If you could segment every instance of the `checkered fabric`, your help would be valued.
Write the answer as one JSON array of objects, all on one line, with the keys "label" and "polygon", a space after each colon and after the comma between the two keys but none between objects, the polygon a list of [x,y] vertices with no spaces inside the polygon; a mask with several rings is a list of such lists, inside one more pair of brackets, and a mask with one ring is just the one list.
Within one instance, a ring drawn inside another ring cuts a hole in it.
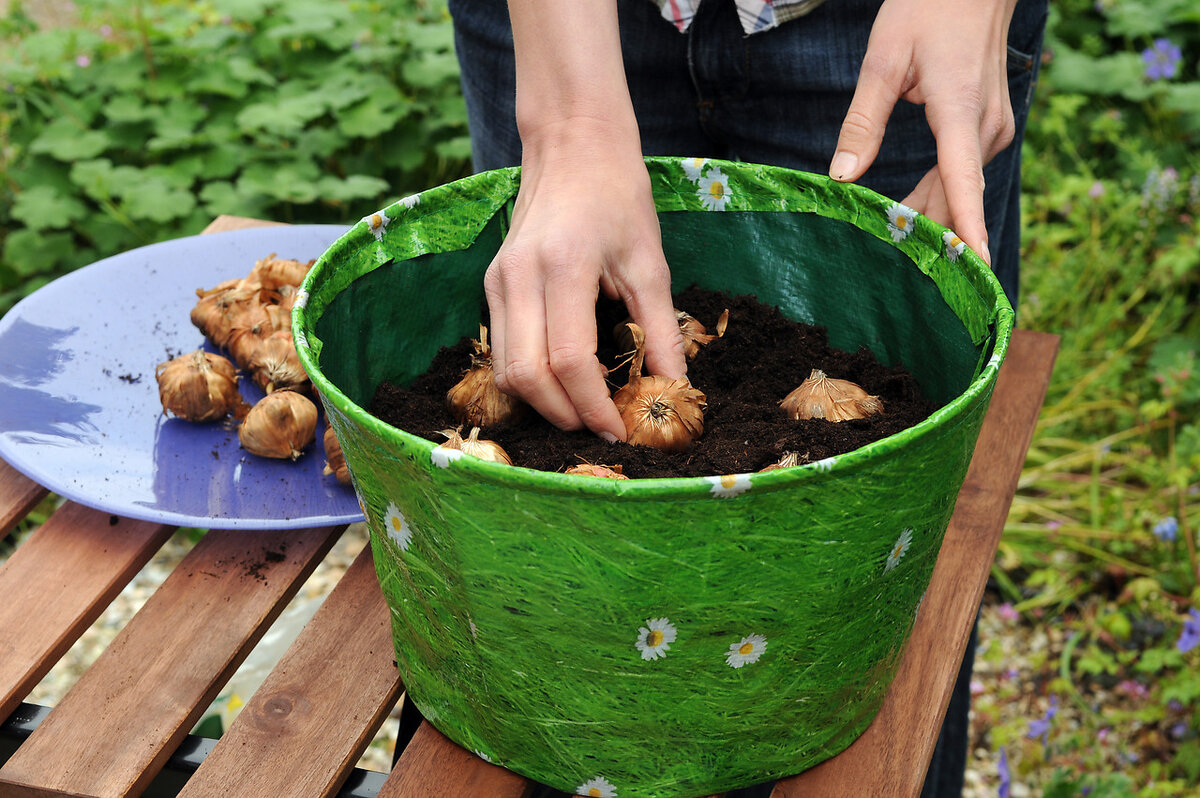
[{"label": "checkered fabric", "polygon": [[[773,28],[789,20],[807,14],[825,0],[735,0],[740,20],[745,33],[749,35]],[[654,0],[661,9],[662,16],[676,26],[680,32],[686,31],[694,17],[696,9],[701,0]]]}]

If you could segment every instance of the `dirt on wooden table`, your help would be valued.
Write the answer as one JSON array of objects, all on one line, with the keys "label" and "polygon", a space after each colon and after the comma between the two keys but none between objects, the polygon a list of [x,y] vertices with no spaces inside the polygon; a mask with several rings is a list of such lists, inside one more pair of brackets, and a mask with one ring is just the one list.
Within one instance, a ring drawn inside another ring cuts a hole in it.
[{"label": "dirt on wooden table", "polygon": [[[788,320],[776,309],[748,297],[734,297],[693,287],[676,294],[676,307],[692,315],[712,331],[723,309],[730,309],[727,333],[701,349],[689,365],[689,380],[708,397],[703,434],[683,452],[665,452],[642,446],[604,442],[589,431],[563,432],[532,412],[519,421],[488,427],[479,437],[499,442],[517,466],[558,472],[582,462],[621,466],[629,478],[696,476],[754,472],[778,461],[786,452],[796,452],[802,464],[845,453],[919,423],[936,409],[903,366],[882,366],[866,348],[848,354],[829,346],[825,329]],[[469,337],[438,352],[429,369],[406,388],[384,381],[370,402],[371,413],[396,427],[439,443],[446,439],[439,431],[458,426],[446,406],[445,395],[471,364],[472,345]],[[788,418],[778,403],[816,368],[832,377],[848,379],[881,398],[885,409],[882,415],[836,423],[816,419],[797,421]],[[622,303],[602,299],[597,306],[599,359],[610,369],[624,358],[611,331],[628,317]],[[627,367],[610,371],[609,384],[615,390],[627,382]]]}]

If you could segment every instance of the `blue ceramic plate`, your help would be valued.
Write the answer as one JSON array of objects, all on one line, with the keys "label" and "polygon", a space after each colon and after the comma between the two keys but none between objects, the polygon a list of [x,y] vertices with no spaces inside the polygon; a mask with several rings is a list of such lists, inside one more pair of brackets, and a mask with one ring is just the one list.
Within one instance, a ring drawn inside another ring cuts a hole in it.
[{"label": "blue ceramic plate", "polygon": [[[199,288],[212,288],[223,280],[246,276],[256,260],[269,255],[306,260],[319,256],[346,228],[337,224],[256,228],[173,240],[122,253],[62,277],[21,301],[0,322],[0,458],[53,492],[82,504],[127,517],[191,527],[234,529],[299,528],[353,522],[362,518],[354,491],[321,474],[326,459],[321,442],[324,420],[319,423],[316,443],[296,463],[259,458],[242,450],[233,425],[192,423],[163,417],[155,376],[156,364],[205,345],[205,340],[188,318]],[[263,395],[250,379],[238,381],[246,401],[255,402]]]}]

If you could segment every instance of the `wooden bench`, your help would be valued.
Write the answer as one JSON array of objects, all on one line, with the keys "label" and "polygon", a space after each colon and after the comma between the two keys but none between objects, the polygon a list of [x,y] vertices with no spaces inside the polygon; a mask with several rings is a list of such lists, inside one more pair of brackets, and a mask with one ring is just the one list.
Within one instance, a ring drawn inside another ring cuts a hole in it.
[{"label": "wooden bench", "polygon": [[[280,532],[211,532],[192,550],[57,706],[49,711],[20,702],[173,533],[170,527],[116,517],[67,502],[27,538],[0,568],[0,722],[20,711],[36,719],[30,734],[0,769],[0,796],[19,798],[69,795],[103,797],[140,794],[188,744],[192,759],[203,758],[180,792],[181,796],[334,796],[364,775],[353,766],[393,707],[404,689],[393,662],[388,612],[374,574],[369,549],[361,554],[219,742],[199,747],[187,733],[343,531],[342,527]],[[773,796],[916,796],[919,792],[1045,393],[1057,348],[1055,335],[1016,332],[928,591],[894,683],[873,725],[843,754],[777,785]],[[374,777],[379,797],[527,796],[533,785],[521,776],[483,762],[424,723],[387,777]],[[45,496],[45,490],[0,461],[0,538]],[[262,223],[221,216],[205,232],[218,232]],[[286,539],[286,558],[267,558]],[[252,575],[240,564],[265,563]]]}]

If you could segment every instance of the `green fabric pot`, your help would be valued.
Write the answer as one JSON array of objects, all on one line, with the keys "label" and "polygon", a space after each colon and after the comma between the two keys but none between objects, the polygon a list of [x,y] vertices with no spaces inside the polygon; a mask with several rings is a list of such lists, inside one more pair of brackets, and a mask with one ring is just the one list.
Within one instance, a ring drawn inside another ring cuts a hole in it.
[{"label": "green fabric pot", "polygon": [[941,408],[914,428],[834,459],[765,473],[673,479],[615,481],[541,472],[448,455],[433,444],[383,423],[363,409],[382,380],[405,382],[425,371],[438,348],[477,334],[484,273],[505,234],[519,180],[517,168],[480,174],[408,198],[362,221],[332,246],[308,275],[293,321],[299,355],[321,394],[367,517],[378,576],[390,609],[399,668],[410,696],[430,721],[455,742],[498,764],[563,790],[621,797],[703,795],[799,772],[846,748],[873,719],[896,669],[962,483],[1013,325],[1013,312],[987,266],[943,227],[869,190],[790,170],[729,162],[654,158],[647,161],[676,290],[691,284],[755,296],[796,320],[827,326],[832,345],[851,350],[866,344],[884,364],[904,363]]}]

